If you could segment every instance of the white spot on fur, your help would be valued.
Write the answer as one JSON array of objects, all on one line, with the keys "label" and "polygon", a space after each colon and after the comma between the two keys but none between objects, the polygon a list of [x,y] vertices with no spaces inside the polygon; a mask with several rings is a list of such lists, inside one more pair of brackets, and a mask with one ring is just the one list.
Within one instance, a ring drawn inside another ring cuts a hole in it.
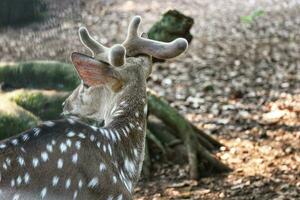
[{"label": "white spot on fur", "polygon": [[49,152],[53,152],[53,148],[51,144],[47,144],[46,147]]},{"label": "white spot on fur", "polygon": [[59,178],[58,176],[54,176],[52,179],[52,186],[56,186],[58,184]]},{"label": "white spot on fur", "polygon": [[51,127],[55,125],[55,123],[51,121],[45,121],[43,124],[49,127]]},{"label": "white spot on fur", "polygon": [[16,180],[12,179],[10,184],[12,188],[13,187],[15,186],[15,181]]},{"label": "white spot on fur", "polygon": [[76,153],[72,155],[72,161],[75,165],[77,163],[78,159],[78,154]]},{"label": "white spot on fur", "polygon": [[105,135],[104,130],[103,128],[99,128],[100,133],[103,135]]},{"label": "white spot on fur", "polygon": [[13,200],[19,200],[20,196],[20,194],[14,194],[14,195],[12,199]]},{"label": "white spot on fur", "polygon": [[49,159],[48,153],[46,152],[42,152],[41,155],[42,160],[45,162]]},{"label": "white spot on fur", "polygon": [[60,145],[60,149],[61,153],[62,153],[66,152],[67,148],[66,144],[62,143]]},{"label": "white spot on fur", "polygon": [[116,176],[113,176],[112,178],[114,185],[117,181],[117,180]]},{"label": "white spot on fur", "polygon": [[117,107],[117,105],[114,105],[112,109],[111,110],[110,114],[112,115],[115,111]]},{"label": "white spot on fur", "polygon": [[139,111],[135,112],[135,115],[138,119],[139,117],[139,112],[137,112]]},{"label": "white spot on fur", "polygon": [[24,166],[25,164],[24,158],[19,156],[17,159],[19,163],[20,166]]},{"label": "white spot on fur", "polygon": [[133,125],[130,121],[129,124],[130,128],[134,129],[135,128],[134,123]]},{"label": "white spot on fur", "polygon": [[117,129],[116,131],[115,129],[116,136],[119,141],[121,140],[120,134]]},{"label": "white spot on fur", "polygon": [[123,170],[120,170],[119,176],[122,181],[129,192],[131,192],[132,186],[131,180],[130,182],[125,176]]},{"label": "white spot on fur", "polygon": [[93,135],[92,136],[91,134],[90,139],[92,142],[95,140],[95,136]]},{"label": "white spot on fur", "polygon": [[107,149],[106,144],[105,146],[104,144],[102,148],[105,153],[106,153]]},{"label": "white spot on fur", "polygon": [[3,163],[2,167],[3,165],[3,169],[7,170],[7,166],[6,163]]},{"label": "white spot on fur", "polygon": [[11,164],[11,159],[7,157],[5,160],[8,166],[12,165]]},{"label": "white spot on fur", "polygon": [[29,135],[28,134],[24,134],[22,137],[22,138],[24,142],[28,140],[29,139]]},{"label": "white spot on fur", "polygon": [[131,176],[134,175],[136,168],[134,163],[127,158],[126,158],[124,162],[125,168],[127,171]]},{"label": "white spot on fur", "polygon": [[119,110],[113,113],[114,118],[115,117],[120,116],[122,115],[124,111],[123,110]]},{"label": "white spot on fur", "polygon": [[71,147],[72,143],[70,139],[67,139],[66,142],[67,146],[70,147]]},{"label": "white spot on fur", "polygon": [[69,189],[71,184],[71,179],[69,177],[66,181],[65,186],[66,189]]},{"label": "white spot on fur", "polygon": [[109,130],[110,134],[110,136],[113,142],[117,141],[116,140],[116,137],[114,132],[111,130]]},{"label": "white spot on fur", "polygon": [[2,143],[1,145],[0,143],[0,149],[2,149],[6,148],[6,145]]},{"label": "white spot on fur", "polygon": [[108,196],[107,200],[113,200],[113,197],[112,196]]},{"label": "white spot on fur", "polygon": [[73,199],[76,199],[78,195],[78,191],[76,190],[75,190],[73,195]]},{"label": "white spot on fur", "polygon": [[112,149],[110,144],[108,144],[108,150],[111,156],[112,156]]},{"label": "white spot on fur", "polygon": [[127,133],[128,134],[125,129],[122,128],[121,130],[122,130],[125,136],[126,137],[127,137]]},{"label": "white spot on fur", "polygon": [[100,173],[101,172],[107,169],[106,168],[106,167],[104,163],[100,163],[99,168]]},{"label": "white spot on fur", "polygon": [[57,162],[57,168],[60,169],[63,167],[63,159],[59,158]]},{"label": "white spot on fur", "polygon": [[83,133],[79,133],[78,136],[79,137],[83,139],[87,138],[86,137]]},{"label": "white spot on fur", "polygon": [[83,185],[83,181],[81,180],[79,180],[78,184],[78,188],[81,189]]},{"label": "white spot on fur", "polygon": [[32,164],[35,169],[39,164],[39,162],[38,158],[33,158],[32,160]]},{"label": "white spot on fur", "polygon": [[123,200],[123,195],[121,194],[115,199],[118,200]]},{"label": "white spot on fur", "polygon": [[95,126],[89,126],[95,131],[97,131],[98,128]]},{"label": "white spot on fur", "polygon": [[67,133],[67,137],[74,137],[76,135],[75,132],[71,131]]},{"label": "white spot on fur", "polygon": [[123,107],[127,106],[127,105],[126,101],[122,101],[120,104],[120,106],[125,106]]},{"label": "white spot on fur", "polygon": [[28,184],[30,180],[30,176],[28,172],[26,172],[24,176],[24,183],[27,184]]},{"label": "white spot on fur", "polygon": [[81,147],[81,142],[80,141],[76,141],[75,144],[77,150],[79,150]]},{"label": "white spot on fur", "polygon": [[22,152],[26,153],[26,150],[22,147],[20,148]]},{"label": "white spot on fur", "polygon": [[33,128],[34,136],[38,136],[41,130],[38,128]]},{"label": "white spot on fur", "polygon": [[22,183],[22,179],[21,176],[18,176],[16,180],[18,186],[19,185]]},{"label": "white spot on fur", "polygon": [[88,184],[88,187],[93,188],[95,188],[98,184],[98,180],[99,182],[98,177],[95,177],[91,180],[90,181]]},{"label": "white spot on fur", "polygon": [[11,143],[16,146],[18,144],[18,140],[17,139],[13,139],[12,141],[11,139]]},{"label": "white spot on fur", "polygon": [[137,159],[138,155],[138,151],[135,147],[133,150],[135,158],[136,157]]},{"label": "white spot on fur", "polygon": [[125,126],[125,129],[128,134],[130,131],[131,130],[127,127],[129,126]]},{"label": "white spot on fur", "polygon": [[44,199],[47,193],[47,187],[44,187],[41,191],[40,195],[42,199]]},{"label": "white spot on fur", "polygon": [[67,118],[67,121],[71,124],[75,124],[75,121],[73,119],[69,118]]},{"label": "white spot on fur", "polygon": [[109,139],[110,138],[109,135],[108,131],[105,129],[103,129],[105,136]]}]

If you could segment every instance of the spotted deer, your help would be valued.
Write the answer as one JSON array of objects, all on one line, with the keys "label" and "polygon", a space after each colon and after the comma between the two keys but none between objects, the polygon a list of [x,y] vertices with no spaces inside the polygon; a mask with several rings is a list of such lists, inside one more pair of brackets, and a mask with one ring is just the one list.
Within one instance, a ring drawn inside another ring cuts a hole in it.
[{"label": "spotted deer", "polygon": [[[7,200],[32,200],[36,199],[63,200],[73,199],[90,200],[123,200],[132,199],[132,191],[140,175],[144,154],[144,149],[147,107],[146,98],[146,78],[151,74],[151,56],[163,59],[172,58],[184,52],[187,47],[187,41],[180,38],[168,43],[164,43],[147,39],[145,35],[139,36],[138,29],[141,19],[136,15],[129,25],[126,41],[121,44],[115,45],[110,48],[103,46],[91,37],[86,28],[80,28],[79,33],[82,43],[92,51],[93,57],[77,53],[72,54],[71,59],[82,82],[65,101],[63,111],[67,118],[55,121],[46,121],[37,127],[0,142],[0,199]],[[82,117],[92,119],[98,122],[104,121],[104,125],[96,127],[80,121]]]}]

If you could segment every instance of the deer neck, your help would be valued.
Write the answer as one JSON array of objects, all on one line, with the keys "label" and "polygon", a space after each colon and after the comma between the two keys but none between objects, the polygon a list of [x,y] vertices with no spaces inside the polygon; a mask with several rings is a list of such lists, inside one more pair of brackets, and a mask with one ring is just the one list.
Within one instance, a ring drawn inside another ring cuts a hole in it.
[{"label": "deer neck", "polygon": [[[147,103],[146,100],[146,85],[145,81],[143,82],[134,82],[129,85],[123,88],[122,91],[111,98],[111,105],[105,114],[104,118],[105,124],[103,128],[104,130],[106,129],[110,132],[121,135],[121,140],[117,143],[118,147],[115,150],[119,152],[115,154],[121,157],[115,159],[118,163],[119,169],[123,170],[125,176],[130,183],[134,184],[138,179],[141,171],[142,165],[144,158],[144,154],[146,126]],[[128,187],[132,189],[132,186]]]}]

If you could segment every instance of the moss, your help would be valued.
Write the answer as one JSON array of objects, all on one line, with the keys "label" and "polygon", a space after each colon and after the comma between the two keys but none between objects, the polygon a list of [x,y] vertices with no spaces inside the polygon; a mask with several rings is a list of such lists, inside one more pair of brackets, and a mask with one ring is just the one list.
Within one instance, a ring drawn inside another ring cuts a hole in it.
[{"label": "moss", "polygon": [[152,39],[158,40],[160,41],[169,42],[179,37],[181,37],[186,38],[190,43],[192,39],[192,35],[189,32],[194,22],[192,18],[184,15],[178,11],[174,10],[170,10],[163,14],[163,18],[152,26],[148,33],[149,38]]},{"label": "moss", "polygon": [[10,99],[23,108],[31,112],[43,120],[51,120],[59,118],[62,111],[62,104],[63,102],[66,98],[68,94],[67,92],[45,91],[31,90],[32,91],[24,90],[17,90],[19,91],[15,91],[10,94]]},{"label": "moss", "polygon": [[58,62],[48,61],[33,61],[35,62],[13,63],[6,64],[4,63],[0,64],[0,82],[3,82],[11,87],[16,88],[39,88],[48,89],[67,90],[71,90],[75,88],[79,83],[79,79],[72,65]]},{"label": "moss", "polygon": [[31,113],[21,108],[14,103],[10,102],[4,98],[5,99],[1,98],[0,107],[0,139],[3,139],[14,135],[19,133],[23,131],[34,127],[38,124],[40,120],[35,116]]}]

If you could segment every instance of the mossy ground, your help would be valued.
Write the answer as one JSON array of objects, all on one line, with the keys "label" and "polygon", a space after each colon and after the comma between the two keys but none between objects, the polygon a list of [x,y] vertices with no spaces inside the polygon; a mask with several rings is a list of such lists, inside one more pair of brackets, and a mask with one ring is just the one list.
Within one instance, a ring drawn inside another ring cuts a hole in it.
[{"label": "mossy ground", "polygon": [[62,111],[62,105],[63,101],[67,98],[68,92],[47,91],[41,90],[19,90],[10,94],[11,98],[12,101],[16,103],[16,104],[29,111],[43,120],[51,120],[59,118]]},{"label": "mossy ground", "polygon": [[1,93],[0,94],[0,139],[3,139],[14,135],[25,130],[33,127],[37,125],[40,121],[38,117],[34,115],[30,112],[20,107],[13,102],[9,101],[5,94]]},{"label": "mossy ground", "polygon": [[33,61],[35,62],[13,63],[0,63],[0,83],[10,90],[6,91],[2,91],[0,94],[0,139],[6,138],[13,135],[35,126],[42,120],[51,120],[60,118],[60,115],[62,111],[62,104],[71,90],[80,82],[72,65],[58,62],[48,61]]}]

